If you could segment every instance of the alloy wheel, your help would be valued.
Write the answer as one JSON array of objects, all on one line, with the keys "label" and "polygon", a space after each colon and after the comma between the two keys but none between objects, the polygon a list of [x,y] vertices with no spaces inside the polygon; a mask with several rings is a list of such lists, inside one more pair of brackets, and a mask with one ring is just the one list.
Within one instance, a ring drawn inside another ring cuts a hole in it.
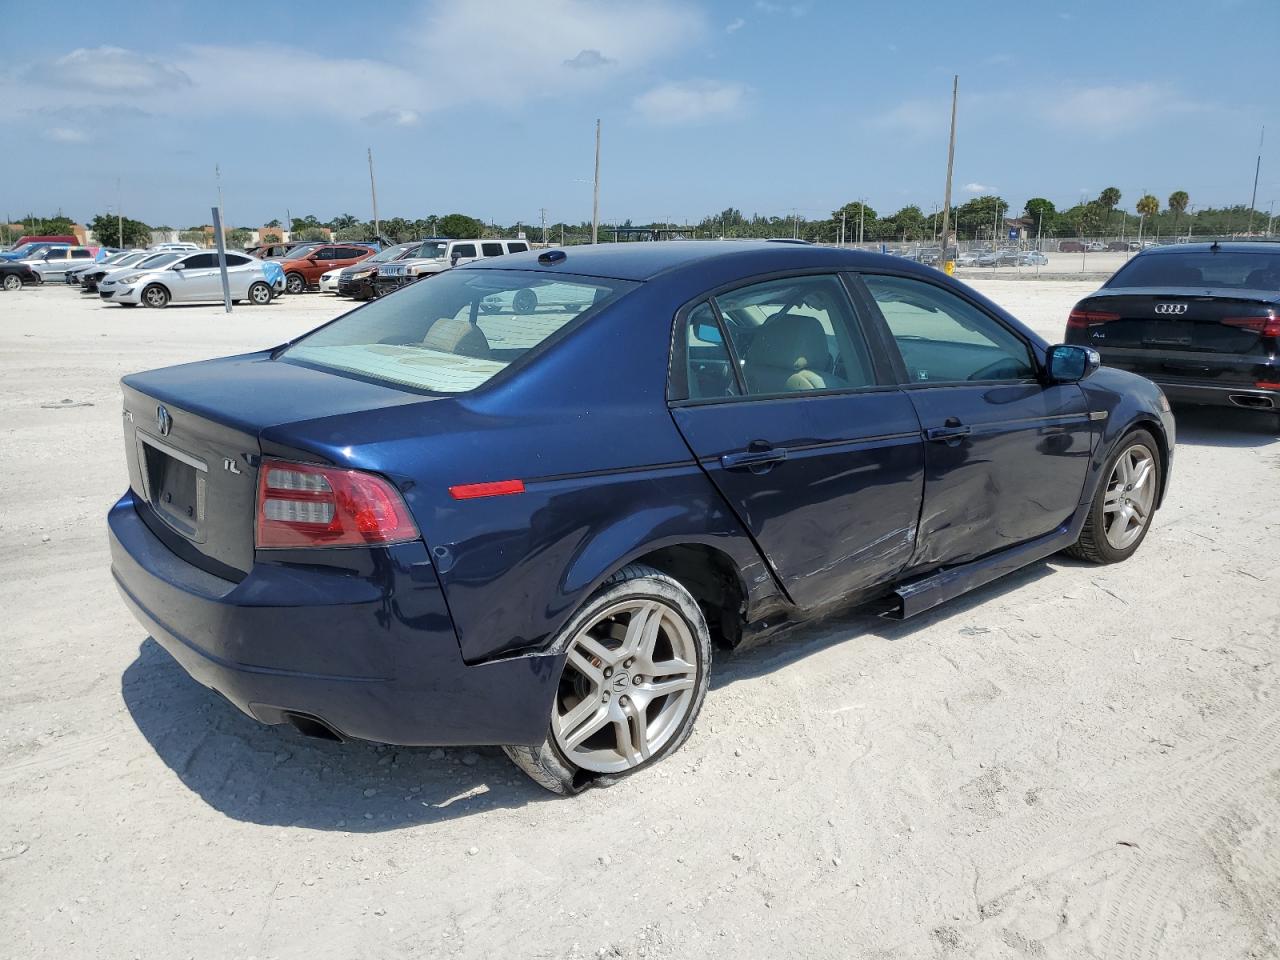
[{"label": "alloy wheel", "polygon": [[12,291],[20,289],[22,285],[22,281],[20,277],[15,274],[9,274],[4,277],[3,284],[3,288],[8,291]]},{"label": "alloy wheel", "polygon": [[1126,549],[1140,537],[1151,514],[1155,499],[1155,462],[1151,451],[1143,444],[1134,444],[1126,449],[1119,457],[1108,480],[1103,506],[1103,522],[1106,539],[1111,547],[1117,550]]},{"label": "alloy wheel", "polygon": [[678,733],[692,706],[698,677],[697,649],[693,633],[681,614],[666,603],[646,598],[627,600],[608,608],[578,632],[569,645],[566,665],[553,709],[551,726],[556,745],[574,765],[598,773],[617,773],[636,767],[653,757]]}]

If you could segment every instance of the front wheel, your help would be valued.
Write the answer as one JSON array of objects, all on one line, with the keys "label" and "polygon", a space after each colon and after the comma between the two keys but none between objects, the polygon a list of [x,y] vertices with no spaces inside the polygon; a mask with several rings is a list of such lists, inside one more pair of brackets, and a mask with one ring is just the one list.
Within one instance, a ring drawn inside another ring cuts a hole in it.
[{"label": "front wheel", "polygon": [[1147,430],[1137,430],[1124,437],[1105,468],[1104,481],[1095,495],[1079,539],[1067,552],[1076,558],[1100,564],[1120,562],[1129,558],[1145,538],[1155,511],[1161,483],[1161,465],[1156,441]]},{"label": "front wheel", "polygon": [[633,563],[616,574],[597,591],[560,634],[552,649],[563,649],[568,656],[553,702],[546,738],[537,746],[510,746],[503,748],[512,761],[544,788],[561,795],[572,794],[593,783],[605,785],[669,756],[688,738],[707,691],[712,647],[705,617],[689,592],[677,581],[653,568]]},{"label": "front wheel", "polygon": [[270,303],[272,299],[272,292],[269,286],[264,282],[259,281],[252,284],[248,291],[248,299],[250,304],[255,305],[266,305]]},{"label": "front wheel", "polygon": [[289,294],[300,294],[305,291],[307,284],[304,276],[297,273],[289,273],[286,279],[286,289]]},{"label": "front wheel", "polygon": [[161,309],[166,308],[170,301],[170,296],[169,291],[162,286],[157,284],[146,287],[143,291],[141,298],[142,302],[147,306],[151,308]]},{"label": "front wheel", "polygon": [[3,289],[6,291],[15,291],[21,289],[22,285],[22,278],[16,274],[6,274],[3,278]]}]

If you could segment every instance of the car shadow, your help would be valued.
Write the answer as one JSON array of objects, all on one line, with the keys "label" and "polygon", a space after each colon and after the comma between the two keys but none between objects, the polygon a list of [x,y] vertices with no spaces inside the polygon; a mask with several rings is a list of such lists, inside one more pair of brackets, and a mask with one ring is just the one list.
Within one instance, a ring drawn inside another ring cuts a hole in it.
[{"label": "car shadow", "polygon": [[1242,448],[1260,446],[1275,442],[1279,439],[1277,428],[1280,418],[1274,413],[1240,409],[1200,406],[1174,405],[1178,446],[1187,445]]},{"label": "car shadow", "polygon": [[945,619],[963,615],[1003,594],[1030,584],[1054,573],[1054,567],[1073,563],[1065,555],[1057,554],[1044,560],[1038,561],[907,620],[888,619],[871,612],[873,607],[868,605],[832,612],[823,617],[786,628],[753,646],[721,654],[716,661],[710,684],[712,690],[772,672],[836,645],[871,637],[894,641],[908,638],[914,633],[934,626]]},{"label": "car shadow", "polygon": [[219,695],[194,681],[153,638],[147,638],[122,676],[121,687],[126,707],[142,735],[178,779],[210,806],[232,819],[260,824],[355,832],[380,832],[556,799],[517,770],[498,748],[463,748],[395,747],[358,742],[338,743],[308,738],[288,727],[265,726],[245,715]]}]

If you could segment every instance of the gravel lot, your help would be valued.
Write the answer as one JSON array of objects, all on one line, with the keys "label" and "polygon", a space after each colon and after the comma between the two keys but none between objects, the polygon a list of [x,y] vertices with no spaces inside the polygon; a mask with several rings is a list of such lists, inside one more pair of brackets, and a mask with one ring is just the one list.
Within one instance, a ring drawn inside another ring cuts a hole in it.
[{"label": "gravel lot", "polygon": [[[686,748],[648,775],[565,802],[540,791],[493,749],[448,751],[326,744],[258,725],[188,678],[128,615],[110,580],[103,515],[125,486],[117,378],[129,371],[273,345],[344,309],[333,297],[293,297],[267,308],[182,307],[161,312],[104,307],[66,287],[0,294],[0,439],[0,605],[6,680],[0,686],[0,935],[11,958],[764,957],[960,957],[1251,958],[1280,956],[1280,690],[1280,447],[1268,419],[1181,410],[1172,494],[1133,561],[1102,569],[1055,557],[905,624],[853,614],[805,628],[752,653],[720,657],[698,727]],[[982,279],[974,284],[1052,338],[1089,282]]]}]

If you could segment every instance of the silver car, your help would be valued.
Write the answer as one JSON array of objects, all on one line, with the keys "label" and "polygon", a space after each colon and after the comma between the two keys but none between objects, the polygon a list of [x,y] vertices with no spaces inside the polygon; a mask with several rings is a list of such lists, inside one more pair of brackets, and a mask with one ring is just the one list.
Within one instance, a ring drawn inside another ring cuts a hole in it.
[{"label": "silver car", "polygon": [[84,277],[88,274],[97,272],[103,274],[135,263],[146,255],[145,251],[132,250],[115,252],[103,259],[74,266],[68,268],[64,275],[65,282],[69,285],[78,285],[83,283]]},{"label": "silver car", "polygon": [[[154,308],[162,308],[175,303],[222,302],[223,294],[218,256],[215,252],[161,254],[143,261],[135,267],[114,272],[101,280],[98,285],[99,295],[104,302],[132,306],[142,304]],[[275,295],[284,291],[284,278],[281,272],[275,282],[269,281],[262,262],[245,254],[227,252],[226,261],[232,301],[248,301],[251,305],[269,304]]]},{"label": "silver car", "polygon": [[40,276],[43,282],[58,281],[63,279],[68,269],[94,263],[95,259],[95,251],[85,247],[62,246],[64,247],[52,247],[39,252],[36,256],[22,261]]}]

